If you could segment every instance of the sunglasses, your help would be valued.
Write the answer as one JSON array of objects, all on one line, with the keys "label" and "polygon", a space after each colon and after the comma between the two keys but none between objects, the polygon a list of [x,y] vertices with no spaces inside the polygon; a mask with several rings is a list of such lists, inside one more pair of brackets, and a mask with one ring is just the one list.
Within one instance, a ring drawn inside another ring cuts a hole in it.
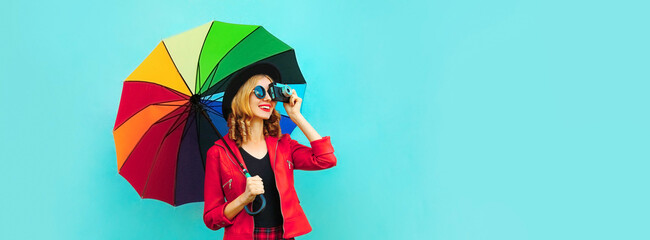
[{"label": "sunglasses", "polygon": [[260,85],[257,85],[253,90],[253,92],[258,99],[262,99],[266,96],[266,92],[264,87]]},{"label": "sunglasses", "polygon": [[254,88],[253,92],[258,99],[264,99],[267,93],[271,99],[271,101],[286,102],[288,103],[292,94],[295,92],[287,85],[274,82],[268,85],[268,91],[263,86],[259,85]]}]

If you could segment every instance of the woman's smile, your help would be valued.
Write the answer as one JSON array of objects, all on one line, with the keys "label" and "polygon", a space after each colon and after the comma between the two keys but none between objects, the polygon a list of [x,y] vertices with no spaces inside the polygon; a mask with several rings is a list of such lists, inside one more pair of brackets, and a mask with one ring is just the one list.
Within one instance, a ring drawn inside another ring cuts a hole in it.
[{"label": "woman's smile", "polygon": [[[270,118],[273,113],[276,103],[271,98],[269,94],[266,94],[268,87],[264,87],[269,85],[272,81],[267,77],[263,77],[258,80],[256,85],[262,86],[264,92],[264,96],[261,100],[254,92],[251,92],[249,99],[249,105],[254,116],[258,117],[265,120],[271,119]],[[254,107],[257,106],[257,109]]]},{"label": "woman's smile", "polygon": [[269,112],[271,112],[271,105],[269,104],[260,104],[259,107],[261,109],[264,111]]}]

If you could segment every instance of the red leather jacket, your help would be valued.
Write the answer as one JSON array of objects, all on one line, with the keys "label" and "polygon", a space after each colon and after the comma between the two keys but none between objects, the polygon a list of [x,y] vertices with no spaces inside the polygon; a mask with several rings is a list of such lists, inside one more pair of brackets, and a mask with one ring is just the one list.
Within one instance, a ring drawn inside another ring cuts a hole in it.
[{"label": "red leather jacket", "polygon": [[[272,168],[275,174],[277,189],[280,194],[281,210],[283,217],[284,238],[291,238],[309,233],[312,229],[300,205],[294,186],[293,169],[306,170],[317,170],[330,168],[336,165],[336,160],[329,136],[311,142],[311,148],[303,145],[291,139],[289,134],[285,134],[278,138],[269,136],[265,137]],[[216,141],[214,145],[208,150],[206,164],[204,196],[204,222],[209,229],[216,230],[225,227],[224,239],[253,239],[254,219],[243,210],[236,215],[232,221],[227,219],[224,214],[224,209],[228,202],[235,199],[245,191],[246,179],[237,161],[239,161],[247,168],[234,141],[229,138],[225,137],[227,143],[236,155],[237,159],[232,156],[221,140]]]}]

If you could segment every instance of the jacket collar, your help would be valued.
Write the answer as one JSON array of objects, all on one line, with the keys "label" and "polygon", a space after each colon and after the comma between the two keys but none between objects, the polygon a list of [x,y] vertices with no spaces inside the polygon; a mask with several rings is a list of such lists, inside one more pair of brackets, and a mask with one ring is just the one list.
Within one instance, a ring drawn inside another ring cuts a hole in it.
[{"label": "jacket collar", "polygon": [[[235,157],[236,161],[240,162],[248,171],[248,168],[243,160],[243,158],[240,151],[238,146],[237,148],[236,142],[229,137],[229,132],[224,135],[223,138],[227,144],[236,156]],[[278,143],[278,138],[271,136],[265,136],[265,140],[271,163],[275,163],[276,151]],[[223,144],[222,140],[219,140],[215,143]],[[239,165],[235,162],[237,168],[241,170]],[[230,156],[230,151],[226,149],[227,152]]]}]

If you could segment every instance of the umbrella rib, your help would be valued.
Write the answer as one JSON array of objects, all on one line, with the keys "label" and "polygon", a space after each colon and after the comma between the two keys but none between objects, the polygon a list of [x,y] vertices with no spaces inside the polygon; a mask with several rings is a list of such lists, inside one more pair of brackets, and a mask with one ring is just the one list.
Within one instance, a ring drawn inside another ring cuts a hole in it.
[{"label": "umbrella rib", "polygon": [[[176,180],[178,169],[178,156],[180,153],[180,148],[182,140],[185,135],[185,131],[183,131],[181,135],[179,145],[178,143],[177,153],[176,170],[174,174],[175,176],[173,189],[172,187],[172,198],[173,206],[176,202],[176,198],[175,189]],[[167,132],[163,138],[165,142],[167,138],[168,137],[177,129],[185,123],[187,123],[187,118],[179,117],[172,125],[172,126],[168,132]],[[144,194],[148,185],[149,178],[151,175],[151,171],[153,171],[154,166],[152,165],[151,169],[150,167],[150,172],[148,176],[146,181],[145,186],[143,193],[144,196]],[[187,113],[191,113],[191,109],[187,110],[184,110],[182,114]],[[157,159],[158,153],[157,151],[156,157],[156,161],[157,163]]]},{"label": "umbrella rib", "polygon": [[[181,148],[183,141],[183,140],[189,132],[189,131],[193,131],[191,129],[186,131],[185,132],[185,128],[181,136],[181,140],[178,146],[177,153],[177,158],[176,156],[177,161],[176,164],[175,179],[178,179],[178,173],[179,173],[178,169],[180,161],[179,161],[181,154]],[[177,181],[173,181],[173,203],[177,205],[177,198],[176,189]],[[189,113],[188,118],[184,120],[188,123],[184,126],[186,127],[190,124],[189,120],[193,111],[192,109]],[[198,135],[198,130],[197,133]],[[199,154],[200,156],[200,151]]]},{"label": "umbrella rib", "polygon": [[206,109],[208,112],[213,113],[218,116],[223,118],[223,115],[220,113],[210,108],[203,108]]},{"label": "umbrella rib", "polygon": [[150,104],[150,105],[165,106],[182,106],[186,104],[179,104],[181,105],[175,104],[160,103],[156,103],[154,104]]},{"label": "umbrella rib", "polygon": [[[145,196],[151,174],[157,162],[160,150],[164,143],[171,134],[172,133],[180,126],[181,126],[184,121],[182,117],[178,117],[164,136],[162,141],[160,145],[159,144],[154,159],[154,161],[149,169],[149,170],[143,191],[143,196]],[[187,112],[190,112],[191,108],[190,108],[183,110],[180,114],[176,114],[176,115],[173,117],[178,116],[183,114]],[[177,124],[181,119],[181,124]],[[172,117],[168,117],[167,120],[171,119]],[[158,123],[162,121],[157,122]],[[181,139],[182,141],[182,136]]]},{"label": "umbrella rib", "polygon": [[[218,89],[222,87],[225,83],[227,81],[220,81],[216,83],[215,84],[215,85],[211,87],[207,90],[206,89],[206,93],[209,89]],[[225,90],[224,91],[225,93]]]},{"label": "umbrella rib", "polygon": [[[211,124],[211,120],[208,118],[207,114],[198,114],[200,115],[207,120],[209,124]],[[200,121],[198,116],[196,119],[197,130],[198,129],[200,129],[200,125],[199,127]],[[201,131],[197,131],[197,138],[200,139],[201,139]],[[205,171],[206,166],[205,165],[205,160],[204,162],[202,158],[202,163],[204,171]],[[200,153],[204,151],[201,148],[201,144],[199,143],[198,145]],[[217,132],[218,135],[222,135],[221,134]],[[203,155],[200,156],[203,157]]]},{"label": "umbrella rib", "polygon": [[[187,121],[186,118],[180,117],[178,117],[176,121],[171,125],[173,126],[169,128],[172,130],[170,130],[166,133],[165,138],[169,135],[185,122]],[[190,110],[184,110],[183,113],[179,114],[180,115],[184,115],[182,114],[188,113],[188,114],[192,111]]]},{"label": "umbrella rib", "polygon": [[[187,120],[186,118],[184,121],[189,121],[189,119],[192,113],[192,110],[190,110]],[[187,131],[184,131],[181,138],[184,138],[187,133]]]},{"label": "umbrella rib", "polygon": [[153,124],[161,123],[168,120],[176,117],[183,114],[188,111],[189,111],[189,107],[185,107],[187,108],[180,113],[176,114],[169,116],[171,115],[168,115],[160,119]]},{"label": "umbrella rib", "polygon": [[[257,31],[260,27],[259,25],[255,30],[251,31],[247,36],[243,38],[238,42],[231,48],[228,51],[217,63],[211,72],[209,76],[214,72],[216,76],[216,72],[219,67],[219,66],[223,59],[225,59],[232,50],[236,48],[236,47],[253,33]],[[208,87],[211,85],[214,78],[215,77],[211,78],[209,82]],[[205,83],[201,86],[202,89],[205,84]]]},{"label": "umbrella rib", "polygon": [[163,103],[166,103],[178,101],[179,100],[174,100],[172,101],[161,102],[157,103],[149,104],[145,106],[141,109],[134,113],[123,121],[120,125],[114,128],[114,131],[118,129],[120,127],[125,123],[127,122],[133,117],[148,107],[153,105],[160,106],[183,106],[184,104],[183,105],[165,104]]},{"label": "umbrella rib", "polygon": [[[151,124],[147,129],[140,139],[138,139],[138,141],[134,147],[131,150],[127,156],[123,164],[122,163],[122,167],[124,167],[130,158],[133,152],[138,146],[142,141],[142,140],[146,134],[150,131],[152,127],[158,123],[159,122],[154,122],[156,123]],[[169,113],[165,116],[168,116],[178,108],[176,108]],[[118,172],[122,169],[120,168],[119,170],[118,168]],[[163,118],[165,117],[164,115]]]},{"label": "umbrella rib", "polygon": [[148,172],[147,177],[144,188],[143,189],[142,197],[145,198],[148,185],[148,182],[151,175],[151,173],[157,162],[160,150],[161,150],[161,147],[166,139],[167,138],[163,138],[163,140],[156,150],[156,155],[155,153],[154,161],[150,167],[149,170],[149,174]]},{"label": "umbrella rib", "polygon": [[[214,73],[215,77],[216,76],[216,72],[218,67],[219,67],[219,64],[221,60],[216,64],[213,70],[208,77],[209,77]],[[208,89],[209,87],[212,83],[214,78],[214,76],[212,77],[211,77],[208,83]],[[205,85],[205,84],[206,83],[202,84]],[[225,58],[225,55],[224,56]]]},{"label": "umbrella rib", "polygon": [[187,83],[184,79],[184,78],[178,69],[174,60],[171,56],[167,47],[164,41],[162,41],[163,46],[164,46],[168,56],[169,56],[174,66],[176,71],[179,75],[184,84],[187,88],[189,90],[190,94],[193,94],[192,88],[191,90],[187,84]]},{"label": "umbrella rib", "polygon": [[[191,129],[187,131],[184,130],[181,137],[181,140],[178,147],[176,160],[177,159],[181,159],[180,158],[181,154],[181,148],[183,141],[188,133],[189,131],[193,131]],[[174,191],[173,197],[173,201],[175,205],[177,200],[176,189],[177,181],[174,181],[173,186],[173,193]],[[178,179],[178,169],[180,161],[178,160],[177,160],[176,165],[175,179]],[[187,121],[187,125],[184,126],[187,127],[190,124],[189,119],[192,113],[192,111],[190,111],[188,118],[184,121]]]},{"label": "umbrella rib", "polygon": [[[218,102],[218,100],[223,99],[223,95],[214,99],[207,98],[207,97],[204,99],[201,100],[208,101]],[[212,94],[207,94],[209,95],[205,95],[207,96],[214,95]]]},{"label": "umbrella rib", "polygon": [[[195,121],[197,132],[197,144],[199,152],[200,153],[202,153],[201,145],[200,142],[201,136],[200,125],[199,126],[200,121],[198,115],[196,118],[195,116]],[[206,168],[205,166],[205,162],[203,158],[203,155],[201,154],[201,161],[203,168],[204,172]]]},{"label": "umbrella rib", "polygon": [[179,92],[166,86],[156,83],[150,82],[146,80],[128,80],[128,82],[139,82],[153,84],[160,86],[167,89],[174,94],[185,99],[189,99],[189,96]]},{"label": "umbrella rib", "polygon": [[[199,53],[199,57],[197,59],[197,65],[196,63],[197,69],[197,75],[195,81],[195,89],[197,92],[201,90],[197,88],[199,83],[200,77],[200,61],[203,51],[203,49],[205,45],[205,43],[214,23],[214,21],[212,21],[210,27],[206,33],[206,35],[202,43],[201,49]],[[199,93],[194,93],[197,94]]]}]

